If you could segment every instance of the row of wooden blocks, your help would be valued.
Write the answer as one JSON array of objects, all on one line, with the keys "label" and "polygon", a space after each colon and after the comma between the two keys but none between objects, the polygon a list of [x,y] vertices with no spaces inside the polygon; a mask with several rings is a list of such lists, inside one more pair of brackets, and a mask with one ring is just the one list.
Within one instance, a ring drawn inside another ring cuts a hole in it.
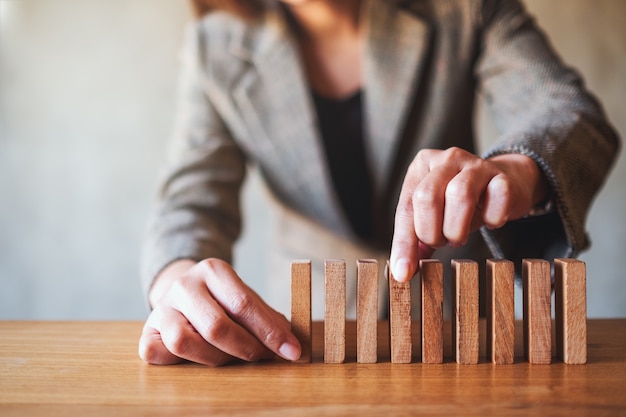
[{"label": "row of wooden blocks", "polygon": [[[586,312],[586,270],[584,262],[574,259],[554,259],[555,322],[557,356],[567,364],[585,364],[587,356]],[[525,259],[522,264],[524,357],[532,364],[550,364],[552,359],[551,266],[548,261],[540,259]],[[487,260],[487,358],[495,364],[512,364],[514,360],[514,263],[508,260]],[[452,340],[454,356],[459,364],[476,364],[479,360],[479,275],[477,262],[470,260],[452,260],[452,295]],[[421,359],[423,363],[443,363],[443,263],[434,259],[420,260],[421,288]],[[325,270],[324,363],[341,363],[345,361],[346,287],[346,263],[342,260],[326,260]],[[378,284],[379,270],[378,262],[373,260],[358,260],[356,264],[357,272],[357,363],[375,363],[377,359]],[[393,278],[387,264],[389,293],[389,322],[391,363],[410,363],[412,359],[411,324],[411,297],[410,282],[399,283]],[[294,261],[291,265],[292,312],[291,316],[292,330],[302,343],[302,355],[298,362],[311,362],[312,337],[311,292],[311,261]]]}]

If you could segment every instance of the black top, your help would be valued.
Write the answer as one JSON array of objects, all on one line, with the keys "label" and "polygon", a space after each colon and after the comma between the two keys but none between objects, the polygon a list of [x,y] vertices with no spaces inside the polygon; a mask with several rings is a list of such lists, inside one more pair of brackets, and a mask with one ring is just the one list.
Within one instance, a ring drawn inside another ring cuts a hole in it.
[{"label": "black top", "polygon": [[373,237],[372,195],[371,180],[366,157],[363,130],[362,92],[360,91],[345,99],[329,99],[314,92],[313,96],[319,121],[319,126],[325,149],[331,175],[338,197],[355,233],[364,240]]}]

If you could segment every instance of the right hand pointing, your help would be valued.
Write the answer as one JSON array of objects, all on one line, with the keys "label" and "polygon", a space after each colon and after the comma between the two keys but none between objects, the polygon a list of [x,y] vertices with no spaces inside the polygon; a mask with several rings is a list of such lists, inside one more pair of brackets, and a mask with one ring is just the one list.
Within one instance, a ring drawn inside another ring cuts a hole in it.
[{"label": "right hand pointing", "polygon": [[290,332],[290,324],[285,317],[270,307],[251,289],[245,285],[228,263],[215,259],[207,259],[196,264],[189,260],[176,261],[166,268],[158,277],[151,291],[150,300],[154,309],[146,321],[139,342],[139,355],[144,361],[154,364],[175,364],[186,360],[217,367],[235,359],[254,361],[271,358],[276,354],[288,360],[294,360],[300,357],[301,348],[297,338]]}]

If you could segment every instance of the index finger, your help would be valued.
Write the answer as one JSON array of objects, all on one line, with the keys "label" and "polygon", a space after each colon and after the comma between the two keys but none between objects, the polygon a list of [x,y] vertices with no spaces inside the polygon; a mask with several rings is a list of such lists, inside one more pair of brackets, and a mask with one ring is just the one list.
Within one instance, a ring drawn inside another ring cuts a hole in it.
[{"label": "index finger", "polygon": [[301,353],[301,347],[297,338],[292,334],[290,324],[285,317],[266,304],[251,288],[247,286],[227,263],[215,262],[207,265],[212,271],[207,275],[209,289],[214,298],[229,316],[236,322],[257,338],[262,344],[275,353],[288,360],[295,360],[299,358]]},{"label": "index finger", "polygon": [[404,282],[409,281],[414,275],[418,269],[419,259],[431,256],[435,250],[419,241],[415,229],[415,214],[413,204],[413,195],[419,183],[428,172],[427,157],[423,156],[429,151],[424,149],[417,156],[408,170],[403,183],[396,210],[394,222],[394,230],[390,258],[390,265],[392,274],[397,281]]}]

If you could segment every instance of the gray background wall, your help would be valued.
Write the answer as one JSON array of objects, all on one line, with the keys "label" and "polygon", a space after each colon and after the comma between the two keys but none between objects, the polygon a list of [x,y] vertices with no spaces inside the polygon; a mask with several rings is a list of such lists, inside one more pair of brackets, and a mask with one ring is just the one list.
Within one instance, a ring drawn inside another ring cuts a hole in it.
[{"label": "gray background wall", "polygon": [[[0,0],[0,319],[141,319],[147,315],[137,273],[141,237],[173,119],[177,51],[189,12],[183,0]],[[623,137],[626,133],[626,25],[626,2],[619,0],[526,0],[526,4],[550,36],[563,58],[582,72],[589,86],[603,101],[609,116]],[[590,317],[626,316],[626,288],[623,270],[626,239],[626,225],[623,220],[626,209],[626,165],[622,156],[592,210],[588,227],[595,246],[582,257],[588,265]],[[256,176],[252,175],[245,189],[246,231],[236,253],[238,271],[259,293],[264,294],[264,235],[272,221]],[[489,122],[482,118],[486,144],[489,140]]]}]

